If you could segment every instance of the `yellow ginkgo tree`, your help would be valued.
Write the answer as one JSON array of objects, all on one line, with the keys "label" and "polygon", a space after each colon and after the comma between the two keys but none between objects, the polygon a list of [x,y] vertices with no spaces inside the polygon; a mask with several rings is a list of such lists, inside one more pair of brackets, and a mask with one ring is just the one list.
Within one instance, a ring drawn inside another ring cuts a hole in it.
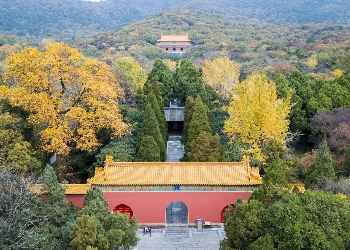
[{"label": "yellow ginkgo tree", "polygon": [[264,162],[264,157],[261,152],[261,148],[268,139],[275,139],[284,142],[288,132],[289,121],[288,117],[291,107],[290,100],[291,96],[289,95],[284,99],[277,99],[275,83],[268,81],[264,75],[254,75],[249,77],[244,81],[235,85],[229,105],[226,109],[229,115],[229,119],[225,123],[224,130],[228,135],[231,140],[238,140],[251,145],[251,147],[248,151],[254,157],[263,162]]},{"label": "yellow ginkgo tree", "polygon": [[240,64],[230,60],[228,57],[220,57],[212,61],[205,61],[205,65],[202,68],[202,77],[204,82],[211,86],[220,93],[223,99],[227,100],[230,96],[232,90],[239,80],[240,70]]},{"label": "yellow ginkgo tree", "polygon": [[30,114],[28,120],[40,136],[42,149],[47,152],[56,153],[59,157],[68,154],[72,147],[91,152],[100,145],[97,135],[101,129],[107,129],[113,137],[124,135],[129,129],[123,121],[118,106],[118,98],[123,97],[123,90],[116,81],[114,76],[110,71],[108,65],[95,59],[86,58],[78,51],[63,43],[55,43],[48,46],[45,52],[41,52],[36,48],[28,48],[17,54],[10,54],[6,59],[8,71],[4,75],[3,80],[15,83],[15,87],[0,86],[0,98],[6,99],[12,106],[22,108]]}]

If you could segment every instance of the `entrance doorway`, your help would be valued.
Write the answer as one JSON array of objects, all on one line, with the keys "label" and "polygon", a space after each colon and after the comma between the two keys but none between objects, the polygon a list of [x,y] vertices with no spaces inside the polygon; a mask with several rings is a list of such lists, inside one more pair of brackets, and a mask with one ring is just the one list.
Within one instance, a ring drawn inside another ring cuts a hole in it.
[{"label": "entrance doorway", "polygon": [[229,205],[226,206],[222,209],[221,214],[221,223],[225,222],[224,221],[224,215],[229,206],[230,205],[232,206],[235,211],[235,205],[234,204],[229,204]]},{"label": "entrance doorway", "polygon": [[184,203],[180,201],[173,201],[167,206],[166,211],[166,223],[169,224],[188,224],[188,209],[185,203]]},{"label": "entrance doorway", "polygon": [[182,121],[171,121],[167,122],[168,124],[168,133],[172,134],[175,133],[173,134],[183,133],[184,122]]},{"label": "entrance doorway", "polygon": [[128,213],[129,215],[129,219],[130,221],[133,215],[133,212],[131,208],[128,206],[124,204],[121,204],[117,206],[113,209],[113,212],[117,212],[117,211],[121,213],[122,214]]}]

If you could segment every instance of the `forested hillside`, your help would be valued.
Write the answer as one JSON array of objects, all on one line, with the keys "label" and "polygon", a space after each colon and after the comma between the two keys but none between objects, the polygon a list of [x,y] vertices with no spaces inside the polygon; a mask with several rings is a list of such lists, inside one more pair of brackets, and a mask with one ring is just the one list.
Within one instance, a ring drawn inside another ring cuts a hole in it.
[{"label": "forested hillside", "polygon": [[350,42],[350,26],[346,25],[312,24],[296,24],[282,25],[254,22],[235,21],[218,16],[197,11],[179,10],[180,11],[164,12],[153,17],[127,26],[118,30],[97,34],[85,39],[76,42],[76,47],[80,49],[85,55],[99,57],[105,60],[127,55],[134,57],[148,69],[151,65],[146,59],[154,60],[158,57],[166,57],[165,53],[154,46],[162,33],[167,34],[183,34],[188,33],[193,42],[194,46],[187,55],[197,66],[202,66],[205,59],[214,59],[220,56],[227,56],[231,59],[242,64],[241,75],[245,76],[257,71],[267,74],[274,74],[274,69],[279,68],[284,73],[299,69],[305,74],[312,73],[327,73],[339,67],[338,63],[349,48]]},{"label": "forested hillside", "polygon": [[137,0],[133,1],[121,0],[108,0],[100,2],[91,2],[79,0],[40,0],[32,1],[10,0],[1,0],[0,5],[0,31],[18,35],[31,35],[42,37],[64,38],[70,40],[90,34],[115,29],[164,11],[179,9],[192,9],[222,15],[233,20],[254,20],[275,23],[298,23],[313,22],[341,24],[349,23],[350,7],[347,0],[326,1],[306,0],[288,1],[284,0],[276,1],[269,0],[265,1],[257,0],[252,1],[236,0],[176,0]]}]

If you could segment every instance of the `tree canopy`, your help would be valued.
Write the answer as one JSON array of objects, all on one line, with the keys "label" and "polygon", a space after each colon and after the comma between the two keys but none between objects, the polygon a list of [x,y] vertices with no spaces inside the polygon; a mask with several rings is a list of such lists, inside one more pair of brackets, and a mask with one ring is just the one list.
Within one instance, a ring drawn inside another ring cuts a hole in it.
[{"label": "tree canopy", "polygon": [[226,132],[231,140],[239,140],[245,143],[249,143],[252,147],[247,151],[253,154],[252,155],[260,160],[264,160],[264,156],[261,153],[261,147],[265,141],[272,138],[283,142],[288,133],[288,128],[289,122],[288,117],[291,107],[290,100],[290,96],[284,99],[278,99],[277,97],[275,84],[273,82],[269,83],[264,75],[254,75],[248,77],[246,80],[238,84],[234,87],[230,103],[227,107],[227,110],[230,117],[225,123],[224,131]]}]

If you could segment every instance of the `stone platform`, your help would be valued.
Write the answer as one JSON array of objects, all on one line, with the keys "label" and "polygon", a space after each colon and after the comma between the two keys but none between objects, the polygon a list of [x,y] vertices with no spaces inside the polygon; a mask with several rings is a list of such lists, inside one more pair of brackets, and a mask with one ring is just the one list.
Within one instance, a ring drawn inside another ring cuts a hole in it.
[{"label": "stone platform", "polygon": [[148,233],[144,234],[142,229],[138,230],[137,234],[140,239],[137,246],[134,247],[133,250],[219,250],[220,242],[225,236],[224,228],[203,229],[203,232],[197,232],[197,229],[195,229],[184,227],[169,227],[165,229],[152,229],[152,236]]}]

